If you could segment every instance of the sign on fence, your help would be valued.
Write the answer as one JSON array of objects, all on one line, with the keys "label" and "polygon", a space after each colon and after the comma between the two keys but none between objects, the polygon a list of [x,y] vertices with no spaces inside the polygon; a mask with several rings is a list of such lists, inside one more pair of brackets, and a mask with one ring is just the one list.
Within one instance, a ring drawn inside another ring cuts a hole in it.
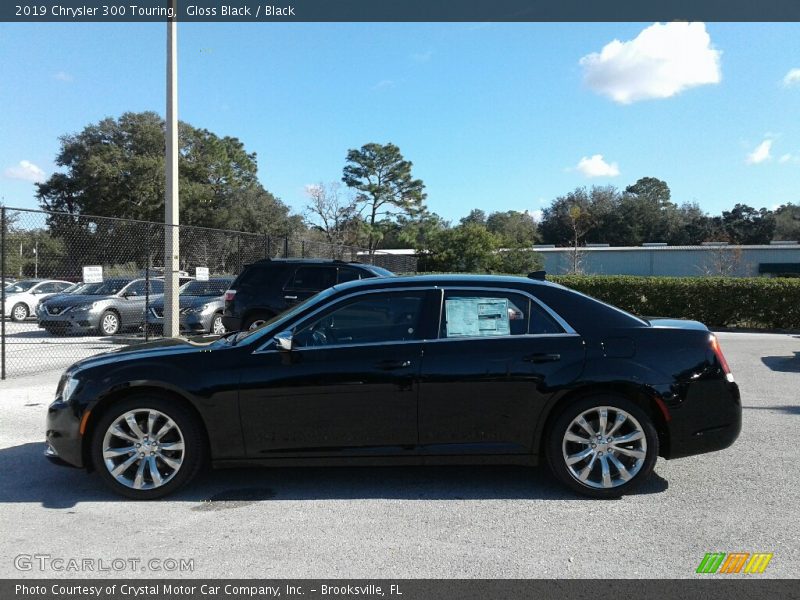
[{"label": "sign on fence", "polygon": [[103,270],[102,266],[83,266],[83,274],[82,281],[85,283],[101,283],[103,280]]},{"label": "sign on fence", "polygon": [[201,281],[209,281],[209,267],[196,267],[196,272],[195,276],[196,280]]}]

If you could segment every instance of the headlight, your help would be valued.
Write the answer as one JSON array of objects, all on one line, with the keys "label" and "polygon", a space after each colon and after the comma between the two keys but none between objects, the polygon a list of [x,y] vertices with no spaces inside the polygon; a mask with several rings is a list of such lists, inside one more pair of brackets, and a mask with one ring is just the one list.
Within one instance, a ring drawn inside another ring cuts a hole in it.
[{"label": "headlight", "polygon": [[[74,306],[72,308],[75,312],[92,310],[97,304],[97,302],[93,302],[93,303]],[[69,309],[69,307],[62,312],[66,312],[71,309]]]},{"label": "headlight", "polygon": [[61,389],[61,396],[63,402],[68,402],[70,398],[77,388],[79,381],[78,379],[71,375],[66,377],[62,388]]},{"label": "headlight", "polygon": [[200,306],[194,307],[190,307],[182,310],[181,312],[188,315],[191,314],[202,314],[208,312],[212,308],[212,304],[205,304]]}]

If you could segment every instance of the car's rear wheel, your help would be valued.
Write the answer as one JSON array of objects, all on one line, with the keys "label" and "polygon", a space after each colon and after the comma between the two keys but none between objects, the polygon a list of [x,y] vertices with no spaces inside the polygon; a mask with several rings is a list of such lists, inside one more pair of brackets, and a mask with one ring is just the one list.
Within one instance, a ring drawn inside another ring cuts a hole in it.
[{"label": "car's rear wheel", "polygon": [[658,437],[651,418],[641,407],[624,397],[609,395],[599,395],[580,400],[566,407],[555,420],[547,434],[546,449],[547,459],[551,469],[558,479],[578,493],[597,498],[615,498],[631,491],[652,473],[658,454]]},{"label": "car's rear wheel", "polygon": [[143,394],[133,396],[114,406],[102,416],[94,430],[91,448],[92,461],[104,482],[115,492],[132,499],[145,500],[159,498],[174,492],[186,484],[195,476],[205,459],[205,448],[202,428],[196,417],[174,400],[156,395]]},{"label": "car's rear wheel", "polygon": [[245,321],[243,326],[243,330],[253,330],[264,325],[267,321],[271,319],[273,315],[266,313],[258,313],[248,317]]},{"label": "car's rear wheel", "polygon": [[226,329],[223,323],[221,314],[218,313],[213,316],[210,329],[212,334],[219,335],[226,333]]},{"label": "car's rear wheel", "polygon": [[118,333],[120,329],[120,320],[118,315],[113,311],[107,310],[101,316],[99,326],[99,330],[102,335],[114,335]]},{"label": "car's rear wheel", "polygon": [[13,321],[19,322],[23,321],[27,319],[29,315],[29,311],[28,306],[24,303],[18,303],[12,307],[11,316]]}]

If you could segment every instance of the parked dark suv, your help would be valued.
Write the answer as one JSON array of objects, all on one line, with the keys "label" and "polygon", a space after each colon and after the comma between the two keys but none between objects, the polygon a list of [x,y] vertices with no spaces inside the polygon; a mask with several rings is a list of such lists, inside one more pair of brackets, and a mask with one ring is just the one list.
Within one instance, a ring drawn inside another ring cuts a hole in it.
[{"label": "parked dark suv", "polygon": [[222,321],[227,331],[254,329],[298,303],[335,284],[368,278],[394,276],[392,272],[380,267],[361,263],[319,259],[266,259],[246,266],[225,294],[225,303]]}]

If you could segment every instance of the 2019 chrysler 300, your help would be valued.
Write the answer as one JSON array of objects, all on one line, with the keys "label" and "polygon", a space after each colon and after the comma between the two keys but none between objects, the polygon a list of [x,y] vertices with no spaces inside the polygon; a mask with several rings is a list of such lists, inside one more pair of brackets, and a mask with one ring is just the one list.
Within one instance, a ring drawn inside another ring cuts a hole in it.
[{"label": "2019 chrysler 300", "polygon": [[98,471],[103,480],[119,493],[138,500],[162,497],[188,483],[206,461],[216,466],[504,463],[531,465],[546,461],[558,479],[578,493],[600,498],[623,495],[649,476],[659,455],[669,459],[727,448],[738,437],[742,421],[739,392],[715,336],[698,322],[661,319],[644,320],[569,289],[544,281],[514,277],[453,275],[366,279],[333,286],[252,331],[233,333],[207,343],[166,340],[93,357],[73,365],[64,374],[48,412],[45,455],[65,463]]}]

